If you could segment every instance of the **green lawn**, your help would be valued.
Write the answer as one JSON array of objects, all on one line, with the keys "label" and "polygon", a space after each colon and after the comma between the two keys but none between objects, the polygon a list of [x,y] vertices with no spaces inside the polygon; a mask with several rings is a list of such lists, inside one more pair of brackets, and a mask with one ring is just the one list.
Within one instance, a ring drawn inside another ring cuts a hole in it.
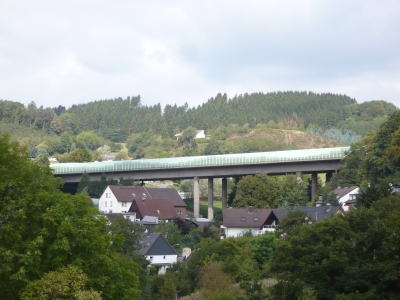
[{"label": "green lawn", "polygon": [[[203,217],[207,217],[208,213],[208,201],[206,200],[200,200],[200,213]],[[222,203],[223,202],[214,200],[213,206],[214,208],[214,215],[222,211]],[[194,206],[193,199],[187,199],[185,200],[184,200],[187,206],[187,210],[194,212]]]}]

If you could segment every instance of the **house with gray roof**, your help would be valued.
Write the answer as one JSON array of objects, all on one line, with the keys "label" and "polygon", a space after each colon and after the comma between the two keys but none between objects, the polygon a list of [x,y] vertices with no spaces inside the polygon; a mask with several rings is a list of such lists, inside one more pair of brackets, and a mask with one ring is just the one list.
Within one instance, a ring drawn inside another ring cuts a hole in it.
[{"label": "house with gray roof", "polygon": [[258,235],[267,232],[273,232],[284,216],[286,216],[287,212],[282,210],[276,209],[262,209],[247,207],[248,208],[230,209],[232,208],[222,210],[223,218],[223,224],[220,228],[224,229],[225,237],[237,237],[241,236],[247,232],[251,232],[253,236],[254,235]]},{"label": "house with gray roof", "polygon": [[159,274],[164,274],[169,267],[173,264],[177,262],[178,254],[161,233],[151,233],[144,236],[141,242],[142,247],[139,251],[140,254],[144,255],[151,265],[155,265],[159,267]]}]

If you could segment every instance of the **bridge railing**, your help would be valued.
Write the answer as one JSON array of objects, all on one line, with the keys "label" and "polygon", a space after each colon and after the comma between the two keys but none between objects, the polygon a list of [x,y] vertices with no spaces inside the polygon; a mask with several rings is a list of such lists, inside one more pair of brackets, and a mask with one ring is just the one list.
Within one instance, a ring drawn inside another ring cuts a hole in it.
[{"label": "bridge railing", "polygon": [[127,160],[123,161],[91,162],[93,163],[73,163],[51,164],[55,174],[80,173],[86,172],[88,173],[99,172],[137,170],[152,169],[181,168],[226,165],[237,165],[261,163],[287,162],[294,161],[306,161],[324,159],[333,159],[344,158],[345,152],[349,150],[349,147],[341,147],[337,148],[332,148],[310,149],[282,151],[264,152],[235,154],[183,157],[152,159]]}]

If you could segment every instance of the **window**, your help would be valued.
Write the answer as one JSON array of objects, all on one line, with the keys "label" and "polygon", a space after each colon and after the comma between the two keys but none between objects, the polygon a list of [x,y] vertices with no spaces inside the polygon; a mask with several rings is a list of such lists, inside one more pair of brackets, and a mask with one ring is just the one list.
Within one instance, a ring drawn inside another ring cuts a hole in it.
[{"label": "window", "polygon": [[122,202],[122,207],[127,207],[127,202],[125,201],[126,202]]},{"label": "window", "polygon": [[258,217],[254,217],[253,221],[254,219],[254,222],[258,222],[259,220],[259,218]]},{"label": "window", "polygon": [[163,259],[167,258],[165,257],[167,256],[163,256]]},{"label": "window", "polygon": [[246,222],[246,217],[241,217],[241,222]]},{"label": "window", "polygon": [[112,201],[110,201],[110,207],[112,207]]},{"label": "window", "polygon": [[112,213],[114,211],[110,210],[109,209],[109,213]]},{"label": "window", "polygon": [[103,206],[107,207],[107,201],[103,202],[106,204]]},{"label": "window", "polygon": [[177,214],[182,214],[182,211],[181,210],[177,210]]},{"label": "window", "polygon": [[157,213],[160,214],[160,210],[157,209]]},{"label": "window", "polygon": [[153,256],[150,256],[150,260],[152,261],[153,260]]}]

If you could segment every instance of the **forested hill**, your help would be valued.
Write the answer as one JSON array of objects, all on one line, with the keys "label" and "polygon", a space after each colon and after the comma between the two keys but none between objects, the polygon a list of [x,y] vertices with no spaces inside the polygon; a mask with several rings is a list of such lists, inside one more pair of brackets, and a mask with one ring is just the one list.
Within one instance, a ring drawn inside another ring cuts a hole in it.
[{"label": "forested hill", "polygon": [[310,92],[276,92],[265,94],[261,93],[245,94],[228,99],[226,95],[219,94],[202,105],[190,108],[188,104],[181,106],[167,104],[163,111],[160,104],[152,106],[145,106],[140,103],[140,96],[124,99],[104,100],[72,106],[67,112],[76,115],[79,120],[82,130],[94,130],[116,141],[125,139],[129,134],[144,132],[151,130],[156,133],[161,133],[165,126],[170,136],[191,126],[207,131],[231,124],[237,124],[241,126],[247,123],[252,128],[261,123],[266,124],[278,124],[282,127],[291,128],[320,128],[324,130],[331,128],[346,128],[363,135],[369,130],[377,128],[382,122],[384,117],[389,115],[397,109],[393,104],[383,101],[373,101],[359,104],[353,99],[345,95],[325,94],[318,94]]},{"label": "forested hill", "polygon": [[292,125],[298,125],[306,127],[311,123],[323,128],[329,128],[337,125],[339,121],[344,119],[351,114],[351,107],[357,104],[355,100],[346,96],[329,94],[317,94],[310,92],[279,92],[265,94],[261,93],[247,94],[237,96],[228,100],[226,94],[223,95],[219,94],[201,106],[188,111],[189,116],[197,122],[196,127],[208,127],[215,128],[222,124],[236,123],[240,125],[247,123],[254,128],[258,123],[262,123],[266,124],[272,120],[277,123],[282,122]]},{"label": "forested hill", "polygon": [[353,99],[345,95],[325,94],[319,94],[311,92],[289,92],[258,93],[239,95],[230,99],[225,95],[220,94],[197,107],[191,107],[187,104],[180,106],[168,104],[163,109],[160,104],[149,106],[142,104],[139,96],[96,101],[85,104],[74,105],[68,109],[62,106],[52,108],[37,107],[33,101],[26,108],[22,103],[0,100],[0,124],[12,126],[21,125],[39,131],[58,134],[65,132],[76,135],[83,131],[93,131],[103,138],[115,142],[124,142],[131,134],[147,132],[171,136],[191,126],[197,129],[203,129],[208,133],[219,128],[226,128],[230,123],[253,128],[262,124],[271,128],[313,130],[313,133],[322,134],[328,129],[333,128],[350,130],[360,135],[364,135],[370,130],[376,129],[396,108],[393,104],[383,101],[372,101],[359,104]]}]

